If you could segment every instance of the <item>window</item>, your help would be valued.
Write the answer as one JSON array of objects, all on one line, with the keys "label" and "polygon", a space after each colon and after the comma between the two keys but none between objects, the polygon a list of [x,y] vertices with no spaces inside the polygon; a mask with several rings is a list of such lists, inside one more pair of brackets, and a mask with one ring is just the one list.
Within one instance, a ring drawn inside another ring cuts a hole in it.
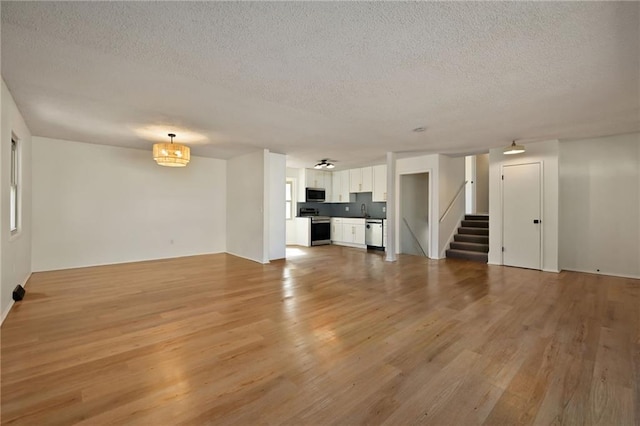
[{"label": "window", "polygon": [[293,217],[293,204],[292,200],[293,192],[293,181],[286,181],[285,192],[285,218],[290,221]]},{"label": "window", "polygon": [[11,167],[10,190],[10,230],[13,235],[18,231],[18,219],[19,215],[18,196],[19,192],[18,181],[19,172],[18,168],[19,164],[19,158],[18,143],[13,137],[11,140]]}]

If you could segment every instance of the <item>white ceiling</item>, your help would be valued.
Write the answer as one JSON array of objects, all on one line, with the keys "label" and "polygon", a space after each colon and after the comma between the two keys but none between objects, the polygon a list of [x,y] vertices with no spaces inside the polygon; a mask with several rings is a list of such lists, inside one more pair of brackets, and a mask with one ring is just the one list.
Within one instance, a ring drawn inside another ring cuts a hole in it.
[{"label": "white ceiling", "polygon": [[[324,156],[340,161],[342,167],[382,161],[386,151],[458,153],[473,152],[507,144],[512,139],[534,140],[599,136],[640,130],[640,3],[528,2],[457,2],[453,3],[343,2],[231,2],[2,2],[1,73],[34,135],[147,149],[171,130],[178,134],[176,141],[188,142],[196,155],[227,158],[259,148],[287,154],[291,166],[310,166]],[[429,128],[421,134],[410,131],[420,125]]]}]

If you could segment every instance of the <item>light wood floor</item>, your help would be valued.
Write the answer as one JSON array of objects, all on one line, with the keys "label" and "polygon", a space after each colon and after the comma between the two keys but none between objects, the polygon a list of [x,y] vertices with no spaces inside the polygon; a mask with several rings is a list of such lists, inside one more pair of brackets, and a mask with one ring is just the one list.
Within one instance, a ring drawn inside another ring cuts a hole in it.
[{"label": "light wood floor", "polygon": [[630,425],[640,423],[640,281],[568,272],[556,274],[453,260],[434,261],[402,255],[396,263],[385,263],[381,254],[334,246],[293,249],[297,256],[265,266],[225,254],[33,274],[24,301],[14,307],[2,328],[2,424],[42,425],[79,423],[88,425],[117,424],[172,425],[177,424],[424,424],[441,425],[506,424],[585,424]]}]

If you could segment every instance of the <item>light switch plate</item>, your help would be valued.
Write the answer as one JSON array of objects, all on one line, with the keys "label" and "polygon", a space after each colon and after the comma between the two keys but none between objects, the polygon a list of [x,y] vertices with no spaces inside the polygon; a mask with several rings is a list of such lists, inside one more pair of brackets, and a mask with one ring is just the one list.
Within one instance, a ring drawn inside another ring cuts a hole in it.
[{"label": "light switch plate", "polygon": [[386,206],[383,206],[382,208],[382,212],[385,213],[386,211]]}]

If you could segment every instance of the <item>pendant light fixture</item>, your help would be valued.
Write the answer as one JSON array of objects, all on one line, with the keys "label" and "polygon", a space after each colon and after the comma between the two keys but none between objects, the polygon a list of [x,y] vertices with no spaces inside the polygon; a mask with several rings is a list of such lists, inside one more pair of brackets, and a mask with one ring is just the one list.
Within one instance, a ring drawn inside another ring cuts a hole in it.
[{"label": "pendant light fixture", "polygon": [[505,155],[510,155],[524,153],[525,149],[523,145],[517,145],[514,140],[511,145],[508,146],[504,148],[503,153]]},{"label": "pendant light fixture", "polygon": [[323,159],[313,167],[316,169],[321,169],[325,168],[328,169],[332,169],[336,166],[328,159]]},{"label": "pendant light fixture", "polygon": [[167,134],[171,139],[171,143],[156,143],[153,147],[153,157],[158,165],[170,167],[185,167],[190,161],[190,147],[178,143],[174,143],[173,138],[177,136],[172,133]]}]

